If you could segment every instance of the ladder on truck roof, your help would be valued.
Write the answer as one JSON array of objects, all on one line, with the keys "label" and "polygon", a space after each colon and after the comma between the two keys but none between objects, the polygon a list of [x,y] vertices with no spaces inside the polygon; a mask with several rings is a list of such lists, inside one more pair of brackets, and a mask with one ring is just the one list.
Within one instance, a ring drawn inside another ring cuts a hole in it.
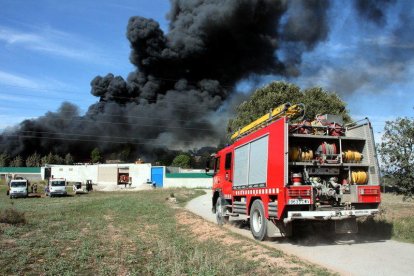
[{"label": "ladder on truck roof", "polygon": [[284,117],[291,119],[297,118],[304,115],[305,109],[304,105],[300,103],[298,104],[292,105],[288,102],[277,107],[266,114],[247,125],[232,134],[231,140],[235,140],[252,132],[261,127],[270,123],[277,119]]}]

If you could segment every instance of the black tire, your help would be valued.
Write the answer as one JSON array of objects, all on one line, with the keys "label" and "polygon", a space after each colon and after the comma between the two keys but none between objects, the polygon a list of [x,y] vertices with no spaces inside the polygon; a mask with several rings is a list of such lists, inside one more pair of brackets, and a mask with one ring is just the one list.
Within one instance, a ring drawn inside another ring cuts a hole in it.
[{"label": "black tire", "polygon": [[221,197],[219,197],[216,202],[216,220],[218,224],[218,225],[222,226],[223,225],[229,221],[229,216],[224,215],[226,214],[225,200]]},{"label": "black tire", "polygon": [[267,237],[267,220],[265,216],[264,207],[262,201],[257,199],[253,203],[250,210],[250,227],[252,234],[256,240],[264,241]]}]

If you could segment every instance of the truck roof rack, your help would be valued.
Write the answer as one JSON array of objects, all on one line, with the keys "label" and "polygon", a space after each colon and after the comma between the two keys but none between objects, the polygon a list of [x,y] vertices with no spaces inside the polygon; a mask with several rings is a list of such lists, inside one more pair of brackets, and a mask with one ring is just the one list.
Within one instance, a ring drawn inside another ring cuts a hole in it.
[{"label": "truck roof rack", "polygon": [[256,130],[257,129],[267,125],[277,119],[284,117],[291,119],[294,119],[299,117],[303,117],[305,112],[305,106],[301,103],[293,105],[289,103],[285,103],[275,108],[268,113],[259,118],[235,132],[231,135],[230,140],[236,140]]}]

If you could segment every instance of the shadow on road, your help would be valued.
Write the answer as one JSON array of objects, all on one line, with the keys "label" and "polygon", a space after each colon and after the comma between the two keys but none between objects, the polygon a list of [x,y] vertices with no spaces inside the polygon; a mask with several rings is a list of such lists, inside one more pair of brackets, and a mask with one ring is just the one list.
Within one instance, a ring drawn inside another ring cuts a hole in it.
[{"label": "shadow on road", "polygon": [[[365,243],[381,242],[390,239],[392,235],[393,225],[390,223],[384,221],[380,221],[372,219],[365,219],[367,220],[358,221],[358,233],[354,234],[335,234],[334,226],[333,224],[319,223],[296,223],[293,227],[293,236],[289,238],[271,238],[270,241],[281,243],[293,244],[302,246],[331,245],[345,245]],[[233,220],[229,223],[234,227],[245,230],[250,231],[250,226],[248,220]]]}]

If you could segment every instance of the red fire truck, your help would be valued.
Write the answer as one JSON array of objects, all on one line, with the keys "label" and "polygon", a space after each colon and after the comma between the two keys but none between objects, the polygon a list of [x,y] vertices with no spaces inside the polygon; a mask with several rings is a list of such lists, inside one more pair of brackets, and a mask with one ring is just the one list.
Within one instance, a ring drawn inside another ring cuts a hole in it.
[{"label": "red fire truck", "polygon": [[380,201],[380,186],[379,169],[371,125],[368,119],[355,123],[344,125],[341,117],[330,115],[318,116],[316,120],[311,122],[305,121],[293,124],[293,119],[305,109],[300,105],[284,104],[235,133],[232,137],[235,141],[230,145],[219,151],[214,157],[214,167],[212,209],[220,225],[224,223],[234,216],[247,216],[253,236],[260,241],[268,237],[292,236],[292,228],[301,223],[321,222],[334,226],[336,233],[354,233],[358,231],[356,218],[373,216],[378,213]]}]

